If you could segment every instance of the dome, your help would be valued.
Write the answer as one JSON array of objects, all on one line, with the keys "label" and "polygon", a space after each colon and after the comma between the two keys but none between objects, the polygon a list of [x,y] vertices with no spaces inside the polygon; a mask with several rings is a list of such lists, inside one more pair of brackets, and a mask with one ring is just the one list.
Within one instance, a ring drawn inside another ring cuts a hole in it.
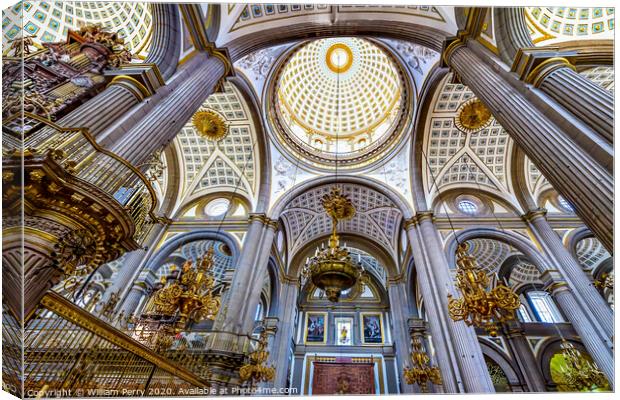
[{"label": "dome", "polygon": [[356,38],[332,38],[312,41],[295,50],[279,71],[276,81],[273,101],[279,129],[288,145],[301,152],[305,159],[310,156],[323,164],[338,161],[338,165],[358,165],[368,155],[388,146],[397,135],[397,126],[403,114],[405,92],[400,70],[392,57],[377,45],[367,40]]},{"label": "dome", "polygon": [[[18,37],[32,37],[36,43],[65,41],[69,29],[77,30],[82,26],[88,24],[99,24],[111,32],[116,32],[125,41],[125,45],[131,53],[143,58],[146,54],[151,39],[152,19],[151,11],[149,3],[133,2],[122,2],[90,1],[44,2],[26,1],[17,4],[4,12],[3,25],[7,24],[7,29],[3,29],[3,43],[5,44]],[[23,33],[20,25],[23,12]],[[12,27],[8,27],[13,22]]]}]

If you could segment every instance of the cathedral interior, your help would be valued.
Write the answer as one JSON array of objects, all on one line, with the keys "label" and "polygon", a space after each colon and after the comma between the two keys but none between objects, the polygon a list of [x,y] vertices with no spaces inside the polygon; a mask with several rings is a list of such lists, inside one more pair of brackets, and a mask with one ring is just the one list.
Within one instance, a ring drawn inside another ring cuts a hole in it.
[{"label": "cathedral interior", "polygon": [[3,10],[2,111],[2,363],[3,390],[19,397],[274,395],[538,392],[611,392],[614,388],[613,148],[614,8],[399,6],[366,5],[165,3],[166,2],[23,1]]}]

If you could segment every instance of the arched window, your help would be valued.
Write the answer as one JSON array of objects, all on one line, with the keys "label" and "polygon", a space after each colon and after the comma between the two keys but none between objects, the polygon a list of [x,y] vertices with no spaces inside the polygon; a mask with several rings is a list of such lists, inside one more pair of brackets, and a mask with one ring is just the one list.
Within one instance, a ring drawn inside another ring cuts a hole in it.
[{"label": "arched window", "polygon": [[563,317],[549,293],[542,291],[531,291],[526,293],[526,297],[532,311],[537,321],[547,323],[552,323],[565,322],[564,317]]}]

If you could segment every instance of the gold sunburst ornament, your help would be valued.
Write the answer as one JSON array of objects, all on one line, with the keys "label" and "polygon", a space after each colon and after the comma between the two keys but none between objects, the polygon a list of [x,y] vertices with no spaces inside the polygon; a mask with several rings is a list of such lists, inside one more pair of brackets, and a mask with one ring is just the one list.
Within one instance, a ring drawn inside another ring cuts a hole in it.
[{"label": "gold sunburst ornament", "polygon": [[478,131],[488,126],[491,121],[492,115],[489,109],[478,99],[475,98],[464,103],[457,112],[458,114],[455,120],[455,124],[458,129],[466,133]]},{"label": "gold sunburst ornament", "polygon": [[192,119],[192,123],[200,135],[205,138],[212,141],[220,141],[228,135],[229,131],[229,126],[223,117],[217,112],[210,110],[203,110],[195,113]]},{"label": "gold sunburst ornament", "polygon": [[467,243],[460,243],[457,249],[457,260],[456,285],[463,297],[459,299],[452,298],[452,294],[448,294],[449,301],[448,305],[450,318],[455,321],[463,320],[468,326],[472,325],[483,328],[493,337],[497,336],[498,324],[516,319],[515,312],[521,304],[519,297],[511,288],[499,283],[491,290],[487,290],[490,284],[490,280],[485,271],[477,266],[474,258],[467,253]]}]

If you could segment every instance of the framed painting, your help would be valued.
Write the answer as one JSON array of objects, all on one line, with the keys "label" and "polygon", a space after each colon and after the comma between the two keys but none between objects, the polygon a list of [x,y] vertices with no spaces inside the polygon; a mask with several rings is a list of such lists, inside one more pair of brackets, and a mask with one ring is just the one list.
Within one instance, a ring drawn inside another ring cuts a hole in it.
[{"label": "framed painting", "polygon": [[349,346],[353,344],[353,318],[349,317],[334,317],[335,332],[334,336],[335,340],[335,344],[339,346]]},{"label": "framed painting", "polygon": [[362,344],[384,344],[384,334],[382,322],[382,313],[361,313],[361,328]]},{"label": "framed painting", "polygon": [[327,313],[314,313],[310,312],[306,314],[305,343],[312,344],[322,344],[326,343],[327,337]]}]

